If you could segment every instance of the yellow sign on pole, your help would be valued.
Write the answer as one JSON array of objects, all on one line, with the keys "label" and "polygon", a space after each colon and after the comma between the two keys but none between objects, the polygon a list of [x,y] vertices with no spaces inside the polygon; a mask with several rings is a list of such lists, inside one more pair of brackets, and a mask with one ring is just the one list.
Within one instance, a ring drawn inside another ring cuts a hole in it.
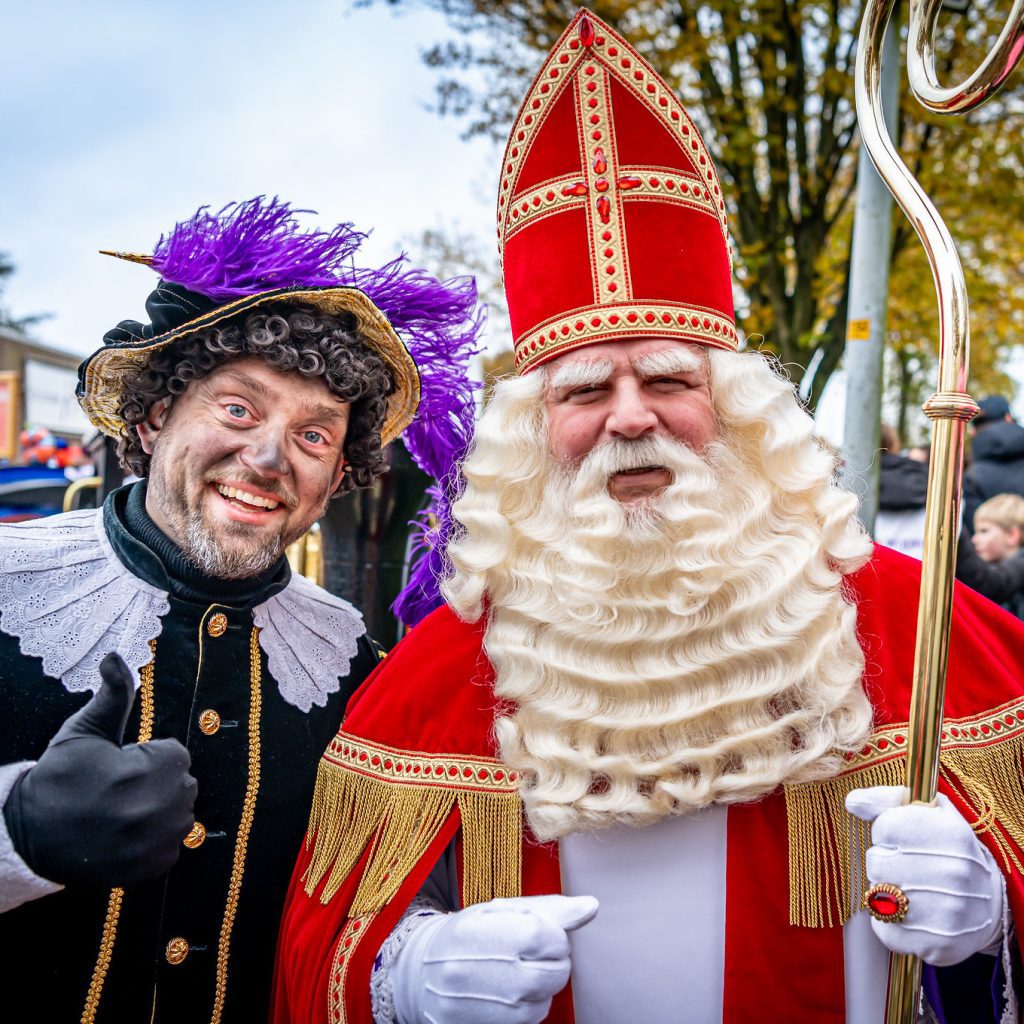
[{"label": "yellow sign on pole", "polygon": [[847,341],[866,341],[870,340],[871,332],[871,321],[867,318],[861,319],[853,319],[848,322]]},{"label": "yellow sign on pole", "polygon": [[18,452],[18,440],[20,421],[21,377],[19,373],[11,371],[1,371],[0,376],[0,458],[13,460]]}]

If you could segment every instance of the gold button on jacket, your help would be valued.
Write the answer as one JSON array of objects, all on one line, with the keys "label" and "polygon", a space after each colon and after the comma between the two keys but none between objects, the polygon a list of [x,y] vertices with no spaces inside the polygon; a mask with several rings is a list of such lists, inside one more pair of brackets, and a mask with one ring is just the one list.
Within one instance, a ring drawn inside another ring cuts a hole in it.
[{"label": "gold button on jacket", "polygon": [[174,937],[167,944],[165,954],[167,961],[173,965],[177,965],[183,962],[189,954],[190,946],[187,940],[181,937]]},{"label": "gold button on jacket", "polygon": [[200,730],[207,735],[213,735],[219,730],[221,723],[221,718],[217,711],[210,709],[205,709],[198,715],[198,722]]},{"label": "gold button on jacket", "polygon": [[207,831],[204,825],[200,822],[196,821],[191,830],[183,839],[183,843],[187,848],[192,849],[198,848],[206,840]]},{"label": "gold button on jacket", "polygon": [[215,638],[221,636],[226,632],[228,625],[228,621],[227,617],[224,613],[218,612],[211,616],[207,624],[207,631],[210,636]]}]

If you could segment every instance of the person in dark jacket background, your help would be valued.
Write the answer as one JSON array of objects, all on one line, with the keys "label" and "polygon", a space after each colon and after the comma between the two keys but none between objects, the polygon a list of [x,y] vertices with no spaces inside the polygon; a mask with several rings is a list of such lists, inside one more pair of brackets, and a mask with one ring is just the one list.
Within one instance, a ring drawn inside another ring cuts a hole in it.
[{"label": "person in dark jacket background", "polygon": [[1009,493],[1024,495],[1024,429],[1013,420],[1007,400],[1001,396],[988,396],[979,403],[980,412],[970,425],[973,436],[970,465],[964,474],[964,526],[969,531],[973,531],[974,514],[981,503],[998,494]]},{"label": "person in dark jacket background", "polygon": [[895,428],[882,423],[881,432],[880,478],[879,504],[875,524],[874,538],[878,543],[895,549],[918,559],[922,557],[928,472],[928,464],[900,454],[901,446]]}]

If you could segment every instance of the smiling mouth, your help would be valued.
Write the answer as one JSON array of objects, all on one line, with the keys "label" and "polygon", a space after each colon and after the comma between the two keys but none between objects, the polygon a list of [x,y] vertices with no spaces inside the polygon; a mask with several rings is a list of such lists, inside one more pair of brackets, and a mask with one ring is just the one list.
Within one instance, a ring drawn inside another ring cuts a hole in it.
[{"label": "smiling mouth", "polygon": [[216,484],[216,490],[228,503],[242,510],[252,512],[269,512],[278,508],[281,502],[253,494],[242,489]]}]

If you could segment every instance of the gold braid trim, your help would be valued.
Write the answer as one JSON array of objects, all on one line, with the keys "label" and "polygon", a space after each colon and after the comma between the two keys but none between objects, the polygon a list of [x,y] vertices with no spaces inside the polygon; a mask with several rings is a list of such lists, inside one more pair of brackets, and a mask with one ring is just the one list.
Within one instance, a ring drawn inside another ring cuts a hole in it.
[{"label": "gold braid trim", "polygon": [[460,813],[463,835],[463,906],[521,894],[522,810],[517,788],[517,776],[495,759],[406,751],[354,738],[342,732],[335,737],[320,762],[306,844],[314,850],[303,880],[309,896],[326,877],[321,902],[328,903],[368,848],[368,861],[350,910],[351,919],[377,912],[389,902],[434,841],[456,806]]},{"label": "gold braid trim", "polygon": [[[103,988],[110,966],[125,889],[117,887],[111,890],[101,936],[100,946],[87,994],[81,1018],[81,1024],[94,1024]],[[154,720],[154,681],[156,642],[155,638],[148,642],[154,659],[140,670],[140,724],[138,742],[145,743],[151,739]]]},{"label": "gold braid trim", "polygon": [[328,1020],[333,1024],[348,1024],[348,1017],[345,999],[345,988],[352,956],[359,944],[366,935],[376,914],[369,914],[358,917],[350,917],[346,922],[333,952],[328,987]]},{"label": "gold braid trim", "polygon": [[255,814],[255,808],[261,780],[261,736],[260,732],[262,688],[261,656],[259,642],[260,628],[252,627],[250,638],[250,707],[248,727],[248,777],[236,842],[218,948],[214,1005],[210,1024],[219,1024],[223,1013],[226,995],[231,938],[243,881],[249,837]]},{"label": "gold braid trim", "polygon": [[[877,730],[859,753],[846,756],[847,765],[837,776],[824,781],[784,787],[787,811],[791,924],[804,927],[832,927],[846,922],[858,909],[866,881],[865,855],[871,843],[871,827],[845,811],[845,798],[851,790],[876,785],[905,785],[906,723]],[[1024,697],[975,717],[945,720],[941,735],[940,772],[943,779],[977,815],[971,826],[979,834],[989,831],[1006,868],[1024,869]]]},{"label": "gold braid trim", "polygon": [[110,966],[119,918],[124,895],[124,888],[116,887],[110,891],[107,909],[101,935],[99,952],[87,995],[81,1019],[82,1024],[91,1024],[95,1019],[107,974]]}]

